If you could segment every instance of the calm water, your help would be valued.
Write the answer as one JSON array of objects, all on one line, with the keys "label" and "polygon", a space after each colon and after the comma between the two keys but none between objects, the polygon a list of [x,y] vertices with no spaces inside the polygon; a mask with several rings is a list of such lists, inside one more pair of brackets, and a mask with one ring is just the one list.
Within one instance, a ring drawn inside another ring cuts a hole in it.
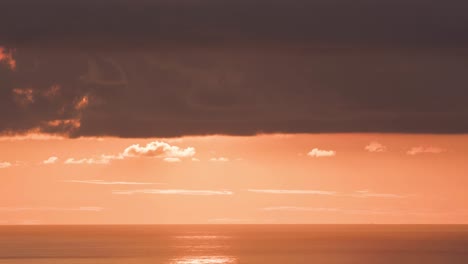
[{"label": "calm water", "polygon": [[0,263],[19,264],[66,264],[134,264],[156,263],[169,264],[267,263],[283,263],[287,264],[304,263],[332,264],[345,263],[365,264],[370,263],[395,263],[399,264],[414,263],[463,263],[468,264],[468,226],[390,226],[370,225],[354,226],[308,225],[297,226],[273,225],[257,226],[253,225],[223,226],[208,225],[194,226],[182,226],[0,226]]}]

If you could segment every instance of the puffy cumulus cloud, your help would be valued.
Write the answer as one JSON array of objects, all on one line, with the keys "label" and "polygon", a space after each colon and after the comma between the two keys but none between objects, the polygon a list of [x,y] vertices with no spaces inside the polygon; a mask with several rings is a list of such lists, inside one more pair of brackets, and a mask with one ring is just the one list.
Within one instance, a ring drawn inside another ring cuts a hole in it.
[{"label": "puffy cumulus cloud", "polygon": [[210,196],[227,195],[231,195],[235,194],[231,191],[225,190],[197,190],[177,189],[145,189],[141,190],[117,190],[113,191],[113,194],[123,195],[142,194],[152,194],[175,195],[184,195],[205,196]]},{"label": "puffy cumulus cloud", "polygon": [[336,155],[336,151],[332,150],[323,150],[316,148],[315,148],[306,154],[311,157],[332,157]]},{"label": "puffy cumulus cloud", "polygon": [[171,145],[168,143],[160,141],[154,141],[142,146],[139,144],[134,144],[126,148],[120,153],[110,155],[102,154],[102,155],[90,158],[82,158],[80,159],[70,158],[65,161],[65,164],[108,164],[114,160],[121,160],[131,158],[161,158],[163,161],[171,163],[181,162],[185,158],[193,158],[196,152],[194,147],[181,148],[180,146]]},{"label": "puffy cumulus cloud", "polygon": [[[261,133],[387,132],[406,133],[468,133],[468,117],[466,65],[468,51],[467,16],[468,1],[435,1],[381,0],[377,6],[373,0],[348,1],[305,0],[287,1],[246,0],[204,1],[65,1],[49,0],[33,1],[3,0],[0,21],[1,64],[0,69],[0,132],[11,131],[18,133],[36,128],[45,133],[55,133],[67,136],[170,137],[214,134],[251,135]],[[34,100],[25,107],[18,104],[12,91],[17,88],[31,88]],[[80,127],[49,126],[49,120],[80,120]]]},{"label": "puffy cumulus cloud", "polygon": [[435,147],[425,147],[419,146],[421,147],[413,147],[406,152],[409,155],[428,154],[438,154],[446,151],[446,150],[441,148]]},{"label": "puffy cumulus cloud", "polygon": [[378,142],[374,141],[365,146],[365,150],[367,150],[369,152],[385,152],[387,149],[387,147],[382,144]]},{"label": "puffy cumulus cloud", "polygon": [[125,157],[156,157],[177,158],[182,158],[191,157],[195,155],[195,149],[192,147],[188,147],[184,149],[177,146],[171,145],[165,142],[157,141],[148,143],[146,146],[140,146],[139,144],[135,144],[128,147],[123,151],[122,155]]},{"label": "puffy cumulus cloud", "polygon": [[0,162],[0,169],[8,168],[12,166],[13,165],[9,162]]},{"label": "puffy cumulus cloud", "polygon": [[44,164],[54,164],[58,161],[58,157],[52,156],[42,162]]}]

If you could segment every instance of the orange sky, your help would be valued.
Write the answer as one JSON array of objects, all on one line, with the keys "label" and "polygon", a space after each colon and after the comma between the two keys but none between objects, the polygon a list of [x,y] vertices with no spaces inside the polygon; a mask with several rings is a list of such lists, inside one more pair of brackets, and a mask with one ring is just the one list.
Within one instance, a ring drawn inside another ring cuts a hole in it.
[{"label": "orange sky", "polygon": [[215,136],[168,139],[83,138],[79,139],[1,137],[0,142],[0,194],[0,224],[122,224],[229,223],[468,223],[468,197],[466,193],[468,166],[466,159],[468,152],[468,135],[331,134],[303,134],[297,135],[263,135],[248,137]]}]

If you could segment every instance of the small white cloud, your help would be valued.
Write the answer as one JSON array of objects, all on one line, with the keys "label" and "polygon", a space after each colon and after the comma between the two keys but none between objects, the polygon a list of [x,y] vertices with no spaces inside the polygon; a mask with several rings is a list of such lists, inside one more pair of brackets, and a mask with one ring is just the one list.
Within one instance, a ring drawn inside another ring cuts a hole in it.
[{"label": "small white cloud", "polygon": [[165,162],[174,163],[181,162],[181,159],[177,157],[167,157],[163,159]]},{"label": "small white cloud", "polygon": [[232,195],[233,193],[232,191],[224,190],[197,190],[175,189],[144,189],[142,190],[117,190],[113,191],[113,194],[127,195],[138,194],[150,194],[173,195],[191,195],[201,196],[224,195]]},{"label": "small white cloud", "polygon": [[58,157],[52,156],[42,162],[44,164],[52,164],[56,163],[56,162],[58,159]]},{"label": "small white cloud", "polygon": [[378,142],[374,142],[376,141],[369,143],[366,147],[365,145],[365,150],[367,150],[369,152],[385,152],[387,149],[387,147]]},{"label": "small white cloud", "polygon": [[0,162],[0,169],[8,168],[12,166],[13,165],[9,162]]},{"label": "small white cloud", "polygon": [[197,158],[192,158],[192,161],[197,162],[199,162],[201,160]]},{"label": "small white cloud", "polygon": [[419,146],[421,147],[414,147],[408,150],[407,153],[409,155],[426,154],[424,153],[434,154],[438,154],[444,152],[445,152],[445,150],[437,147],[425,147]]},{"label": "small white cloud", "polygon": [[224,157],[213,157],[215,158],[211,158],[210,161],[217,162],[228,162],[229,160],[228,158]]},{"label": "small white cloud", "polygon": [[315,148],[310,151],[307,155],[311,157],[331,157],[336,155],[336,151],[330,150],[322,150],[317,148]]},{"label": "small white cloud", "polygon": [[257,193],[276,194],[295,194],[314,195],[337,195],[337,193],[333,191],[313,190],[291,190],[271,189],[249,189],[246,191]]},{"label": "small white cloud", "polygon": [[161,183],[157,183],[139,182],[135,182],[117,181],[113,181],[95,180],[67,180],[62,182],[75,183],[89,184],[102,185],[152,185],[163,184]]}]

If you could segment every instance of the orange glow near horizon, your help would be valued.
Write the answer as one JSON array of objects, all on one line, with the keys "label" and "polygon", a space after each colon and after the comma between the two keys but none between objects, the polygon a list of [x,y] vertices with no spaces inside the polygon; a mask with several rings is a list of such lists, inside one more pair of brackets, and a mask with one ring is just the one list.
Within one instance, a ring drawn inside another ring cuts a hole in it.
[{"label": "orange glow near horizon", "polygon": [[0,137],[0,175],[2,179],[0,207],[0,224],[224,224],[363,223],[387,223],[391,224],[412,223],[444,224],[453,223],[468,223],[468,197],[464,187],[468,184],[467,173],[468,135],[342,134],[298,134],[294,135],[260,135],[247,137],[219,136],[189,137],[169,139],[78,138],[11,136]]}]

